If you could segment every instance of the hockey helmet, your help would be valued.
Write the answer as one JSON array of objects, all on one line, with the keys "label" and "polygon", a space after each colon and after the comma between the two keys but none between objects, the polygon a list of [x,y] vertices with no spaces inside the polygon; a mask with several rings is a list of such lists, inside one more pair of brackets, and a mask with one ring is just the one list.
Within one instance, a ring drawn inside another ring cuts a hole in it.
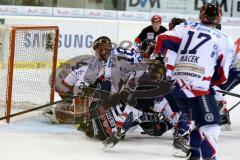
[{"label": "hockey helmet", "polygon": [[183,18],[178,18],[174,17],[174,19],[173,17],[169,23],[169,30],[173,30],[175,26],[180,24],[184,22],[185,22],[187,21]]},{"label": "hockey helmet", "polygon": [[217,0],[212,0],[209,2],[206,0],[203,2],[203,6],[201,8],[199,17],[201,22],[206,25],[211,25],[218,26],[216,25],[220,24],[222,15],[222,10],[220,5]]},{"label": "hockey helmet", "polygon": [[145,58],[149,58],[150,56],[153,52],[155,47],[155,42],[156,44],[155,40],[151,40],[147,39],[143,41],[140,45],[139,50],[140,50],[140,54]]},{"label": "hockey helmet", "polygon": [[112,48],[112,44],[110,38],[109,38],[105,36],[100,36],[102,37],[99,37],[95,40],[93,44],[93,48],[95,52],[95,54],[100,61],[107,61],[107,59],[109,55]]},{"label": "hockey helmet", "polygon": [[158,15],[154,15],[151,19],[152,24],[153,22],[157,23],[161,23],[162,21],[162,17]]}]

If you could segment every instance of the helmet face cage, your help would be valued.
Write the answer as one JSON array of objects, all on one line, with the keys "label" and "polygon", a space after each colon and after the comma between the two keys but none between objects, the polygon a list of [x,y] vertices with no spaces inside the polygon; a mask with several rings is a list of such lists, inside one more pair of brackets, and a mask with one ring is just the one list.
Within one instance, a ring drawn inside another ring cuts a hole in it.
[{"label": "helmet face cage", "polygon": [[112,48],[112,44],[110,39],[108,37],[104,36],[98,38],[94,41],[93,46],[94,51],[95,49],[96,56],[97,56],[99,60],[106,60],[107,56],[109,55]]},{"label": "helmet face cage", "polygon": [[183,18],[177,18],[176,17],[172,18],[172,19],[169,23],[169,30],[173,30],[175,26],[180,24],[184,22],[185,22],[187,21]]},{"label": "helmet face cage", "polygon": [[216,1],[215,1],[211,3],[204,2],[203,6],[201,7],[200,14],[200,19],[203,24],[217,25],[220,24],[222,15],[222,11],[220,6],[218,2]]},{"label": "helmet face cage", "polygon": [[144,40],[141,44],[139,50],[140,48],[140,53],[143,57],[144,55],[144,58],[149,58],[150,56],[153,52],[155,47],[155,43],[157,43],[153,40],[149,40],[148,39]]}]

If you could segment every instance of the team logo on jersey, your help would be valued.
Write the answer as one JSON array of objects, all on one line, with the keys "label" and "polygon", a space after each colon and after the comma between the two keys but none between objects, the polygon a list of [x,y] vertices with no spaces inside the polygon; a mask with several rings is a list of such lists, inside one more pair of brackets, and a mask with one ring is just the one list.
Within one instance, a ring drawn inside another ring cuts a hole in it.
[{"label": "team logo on jersey", "polygon": [[214,119],[214,117],[212,113],[207,113],[205,116],[205,120],[208,122],[212,122]]},{"label": "team logo on jersey", "polygon": [[221,50],[219,50],[217,45],[213,45],[213,52],[211,54],[211,58],[212,58]]},{"label": "team logo on jersey", "polygon": [[78,76],[83,74],[85,71],[83,70],[79,70],[76,72],[76,76],[77,74]]},{"label": "team logo on jersey", "polygon": [[215,54],[214,50],[211,54],[211,58],[213,58]]},{"label": "team logo on jersey", "polygon": [[154,33],[153,32],[149,32],[148,34],[147,32],[147,39],[151,40],[154,39]]}]

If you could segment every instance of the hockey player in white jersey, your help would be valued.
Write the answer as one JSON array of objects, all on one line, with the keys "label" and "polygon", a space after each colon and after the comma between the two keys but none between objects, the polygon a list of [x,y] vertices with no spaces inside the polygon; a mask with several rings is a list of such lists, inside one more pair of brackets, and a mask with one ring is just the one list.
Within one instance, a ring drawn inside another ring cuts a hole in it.
[{"label": "hockey player in white jersey", "polygon": [[[153,109],[154,111],[159,112],[169,121],[171,126],[166,128],[166,129],[170,129],[174,126],[174,140],[173,144],[174,148],[174,155],[180,157],[186,156],[186,152],[187,152],[189,147],[189,143],[188,143],[190,127],[191,123],[187,121],[184,117],[184,115],[181,115],[181,111],[174,98],[171,93],[161,97],[157,98],[155,101]],[[146,53],[142,53],[147,60],[149,56],[151,60],[156,58],[165,65],[166,71],[166,76],[168,80],[174,82],[171,80],[172,70],[173,66],[175,62],[175,59],[171,56],[176,54],[174,51],[168,50],[167,56],[163,58],[159,57],[155,57],[151,55],[154,49],[151,52],[151,49],[144,49],[146,48],[144,43],[142,43],[140,51],[142,51]],[[173,30],[175,26],[187,21],[185,19],[179,18],[174,17],[169,23],[169,30]],[[150,45],[145,45],[150,47],[151,46],[151,42]]]},{"label": "hockey player in white jersey", "polygon": [[[128,50],[123,48],[112,48],[111,40],[105,36],[101,36],[95,40],[93,44],[93,48],[95,52],[95,55],[102,64],[101,72],[98,74],[101,78],[94,94],[93,102],[91,103],[89,108],[90,116],[90,120],[87,125],[90,131],[89,133],[85,133],[90,137],[95,136],[102,140],[106,139],[106,138],[111,136],[116,130],[117,120],[119,114],[126,108],[121,106],[115,106],[118,104],[118,100],[114,94],[118,94],[123,84],[129,77],[133,70],[133,64],[141,62],[141,57],[137,55],[135,51]],[[103,98],[101,94],[105,94]]]},{"label": "hockey player in white jersey", "polygon": [[[228,78],[227,82],[223,84],[218,86],[214,86],[215,91],[220,90],[230,91],[234,88],[240,83],[240,57],[239,53],[236,53],[231,64]],[[225,99],[224,94],[220,93],[221,92],[216,92],[216,97],[218,104],[220,108],[220,113],[221,119],[220,123],[221,125],[221,129],[224,131],[231,131],[231,125],[230,116],[227,107],[227,102]]]},{"label": "hockey player in white jersey", "polygon": [[[126,76],[123,78],[119,77],[124,74],[121,74],[115,69],[116,73],[112,75],[114,68],[119,68],[122,70],[129,70],[129,64],[121,65],[120,61],[113,63],[113,59],[110,57],[118,56],[122,59],[126,61],[130,64],[134,64],[139,63],[142,57],[149,59],[150,54],[147,53],[152,53],[153,42],[143,41],[147,43],[142,43],[140,51],[145,53],[138,54],[135,50],[129,50],[121,48],[117,48],[110,52],[108,48],[110,48],[103,45],[110,45],[110,39],[104,37],[100,37],[101,41],[97,39],[94,43],[93,47],[96,51],[96,55],[98,56],[100,61],[101,60],[108,64],[105,64],[105,69],[104,77],[112,77],[110,78],[105,78],[111,81],[112,84],[121,84],[113,81],[115,80],[120,83],[120,79],[125,82],[126,78],[131,76]],[[164,98],[157,98],[154,104],[154,97],[152,97],[150,101],[145,98],[142,102],[139,98],[137,105],[133,107],[134,106],[127,105],[117,119],[116,124],[118,129],[122,129],[123,135],[127,130],[124,125],[126,121],[128,121],[129,116],[132,112],[136,119],[133,120],[144,118],[150,116],[142,113],[144,111],[148,113],[151,103],[153,107],[153,111],[160,112],[170,121],[171,125],[165,123],[161,128],[162,130],[157,129],[157,126],[162,125],[157,122],[155,123],[149,121],[149,123],[141,122],[138,121],[143,128],[146,134],[152,135],[159,136],[165,132],[169,127],[176,126],[177,121],[179,116],[178,113],[174,113],[171,109],[167,102]],[[124,91],[124,89],[120,91],[119,89],[118,90],[114,89],[115,93],[120,94],[117,96],[121,97],[121,93],[118,92]],[[109,42],[109,44],[103,44],[103,40]],[[122,66],[127,67],[126,69],[121,69]],[[120,66],[116,67],[116,64]],[[120,89],[121,87],[116,85]],[[137,109],[133,108],[137,106]],[[102,45],[103,47],[98,48]],[[104,47],[106,50],[103,51]],[[142,75],[143,72],[139,74]],[[148,106],[144,108],[143,106]],[[142,111],[137,110],[138,109],[142,110]],[[108,49],[108,52],[105,51]]]},{"label": "hockey player in white jersey", "polygon": [[[93,47],[96,52],[98,59],[104,63],[104,72],[102,72],[102,76],[104,80],[101,84],[101,90],[105,90],[109,92],[114,95],[111,99],[111,103],[116,98],[121,101],[120,104],[125,106],[123,111],[118,110],[117,112],[113,111],[116,106],[111,107],[111,104],[107,104],[97,106],[93,104],[100,104],[96,102],[91,103],[89,110],[95,110],[95,112],[90,113],[94,122],[99,126],[101,119],[98,118],[101,112],[101,116],[104,111],[107,113],[117,114],[119,116],[110,119],[116,119],[116,127],[122,129],[127,130],[123,124],[128,117],[129,114],[133,114],[133,119],[135,120],[139,119],[143,112],[138,110],[131,106],[126,98],[128,93],[131,97],[131,86],[125,81],[132,79],[128,78],[135,74],[135,64],[140,63],[143,57],[134,50],[130,50],[122,48],[118,48],[112,49],[111,46],[111,41],[108,37],[100,37],[94,41]],[[108,133],[104,131],[106,135],[110,136],[108,131]],[[131,127],[131,123],[130,123],[127,128]],[[113,132],[117,128],[112,128]],[[96,101],[99,101],[98,98],[95,98]],[[136,87],[136,84],[132,85]],[[104,105],[109,105],[105,107]],[[105,120],[109,118],[105,118]],[[153,135],[155,134],[151,132]],[[112,109],[109,111],[107,110]],[[145,119],[145,114],[144,117]],[[149,124],[148,127],[149,129]]]},{"label": "hockey player in white jersey", "polygon": [[[206,159],[215,160],[217,155],[217,145],[220,132],[219,121],[219,112],[211,85],[218,85],[222,84],[227,80],[230,66],[234,52],[234,48],[233,43],[227,35],[215,28],[220,23],[222,14],[220,5],[215,1],[210,2],[212,3],[204,2],[200,12],[200,19],[201,23],[189,22],[176,26],[174,30],[165,32],[165,34],[160,35],[156,38],[157,42],[155,50],[155,53],[165,57],[168,49],[172,50],[176,52],[175,56],[176,58],[172,74],[172,78],[176,80],[176,86],[173,93],[175,93],[178,103],[190,111],[189,114],[189,118],[195,122],[195,129],[192,130],[190,134],[190,148],[188,158],[190,160]],[[220,62],[220,66],[216,72],[219,74],[219,79],[212,79],[218,59]]]}]

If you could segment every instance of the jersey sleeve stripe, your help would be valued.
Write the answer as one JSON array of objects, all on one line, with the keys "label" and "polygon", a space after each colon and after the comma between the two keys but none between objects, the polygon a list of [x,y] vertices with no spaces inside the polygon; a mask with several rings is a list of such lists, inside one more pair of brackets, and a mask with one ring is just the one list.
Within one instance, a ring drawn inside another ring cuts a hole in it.
[{"label": "jersey sleeve stripe", "polygon": [[172,69],[173,71],[175,67],[173,65],[167,64],[166,67],[167,69],[172,71]]},{"label": "jersey sleeve stripe", "polygon": [[181,40],[183,39],[174,36],[166,35],[160,35],[157,37],[157,41],[154,53],[158,54],[162,54],[165,55],[167,51],[167,49],[169,49],[175,52],[178,52],[178,50],[180,46]]},{"label": "jersey sleeve stripe", "polygon": [[136,44],[137,43],[141,43],[143,41],[138,37],[136,38],[135,39]]}]

